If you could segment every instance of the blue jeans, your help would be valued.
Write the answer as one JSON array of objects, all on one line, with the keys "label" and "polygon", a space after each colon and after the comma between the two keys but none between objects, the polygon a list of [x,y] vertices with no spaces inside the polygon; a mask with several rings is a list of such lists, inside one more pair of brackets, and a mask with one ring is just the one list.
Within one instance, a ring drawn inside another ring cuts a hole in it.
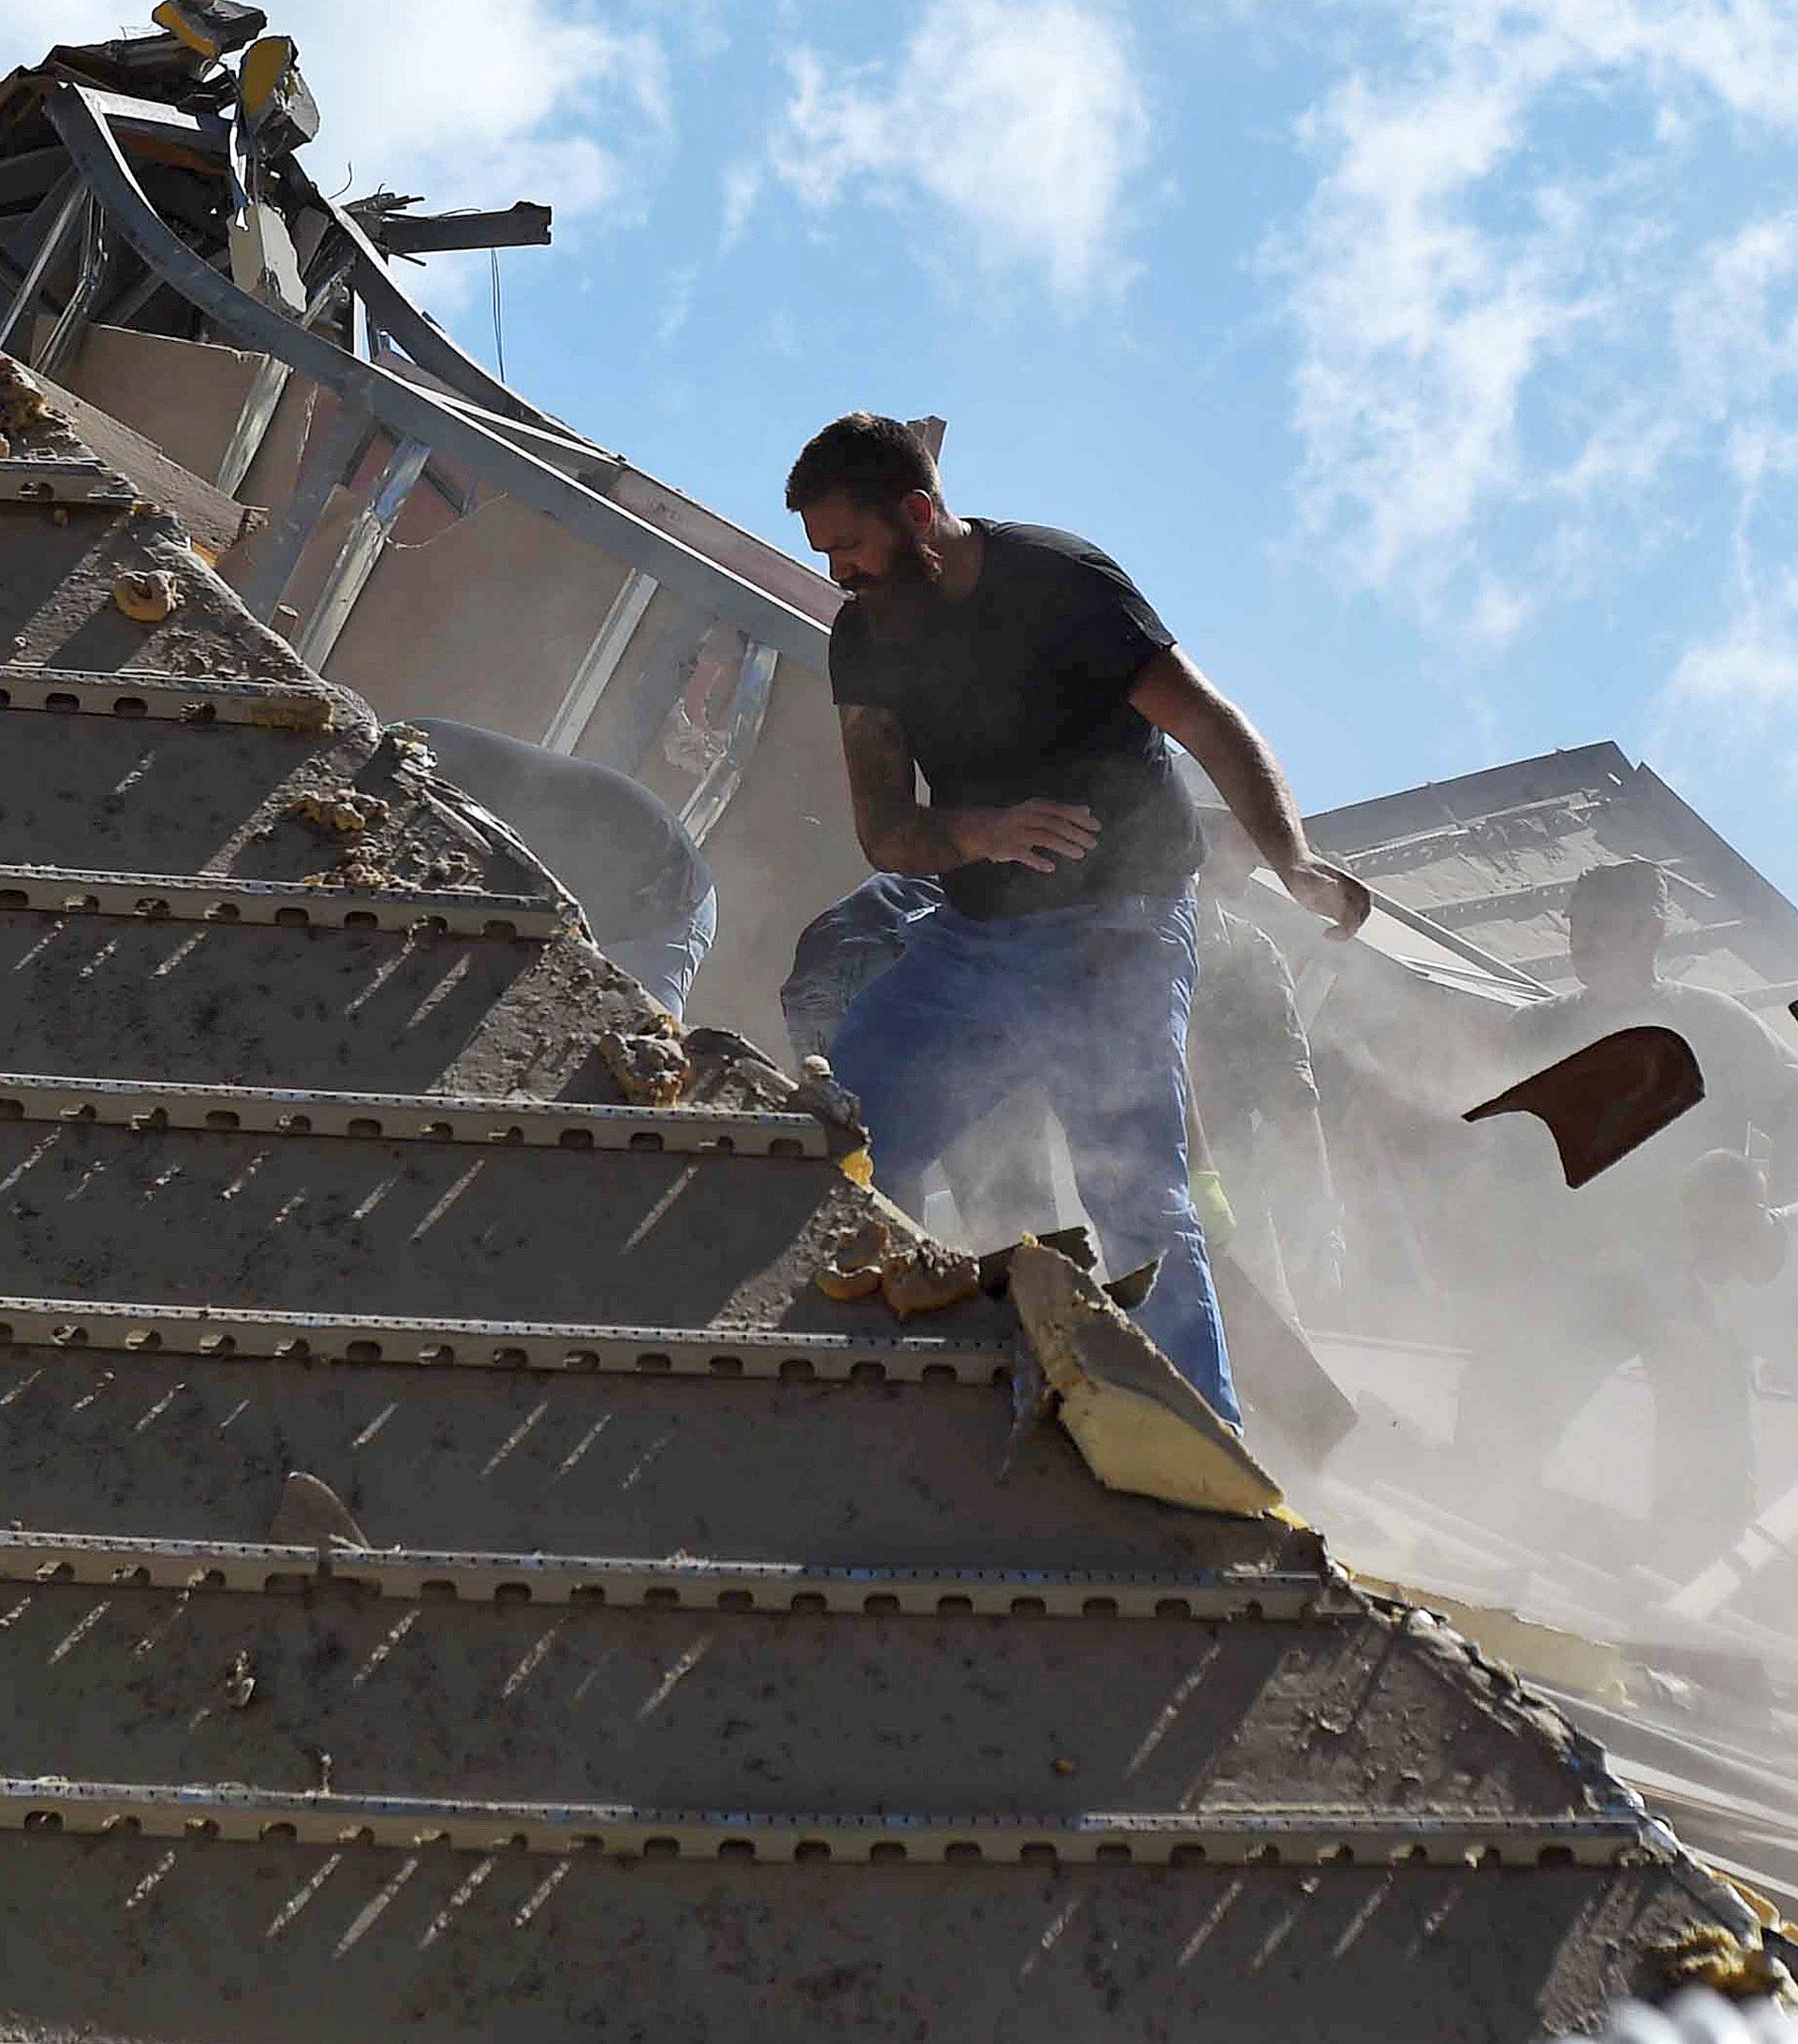
[{"label": "blue jeans", "polygon": [[635,978],[677,1019],[681,1017],[692,982],[715,935],[717,921],[716,890],[710,890],[683,923],[652,936],[600,941],[606,959]]},{"label": "blue jeans", "polygon": [[899,1205],[916,1214],[922,1171],[995,1103],[1024,1085],[1041,1085],[1066,1134],[1080,1195],[1113,1275],[1163,1257],[1159,1281],[1135,1318],[1224,1419],[1241,1424],[1201,1226],[1190,1201],[1186,1117],[1187,1022],[1198,971],[1192,898],[1140,897],[979,922],[947,905],[913,924],[905,955],[853,1000],[836,1037],[832,1059],[840,1081],[858,1096],[872,1137],[877,1184]]}]

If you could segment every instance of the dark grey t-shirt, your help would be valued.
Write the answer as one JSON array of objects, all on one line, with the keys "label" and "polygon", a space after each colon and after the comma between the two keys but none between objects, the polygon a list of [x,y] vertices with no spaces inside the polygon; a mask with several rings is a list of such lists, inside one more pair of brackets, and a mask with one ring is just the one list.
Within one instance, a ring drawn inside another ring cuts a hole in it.
[{"label": "dark grey t-shirt", "polygon": [[1090,806],[1102,825],[1098,847],[1083,860],[1059,860],[1053,875],[985,860],[945,874],[941,882],[952,905],[977,919],[1024,914],[1131,894],[1182,892],[1203,855],[1196,809],[1175,772],[1166,739],[1127,700],[1146,663],[1174,638],[1118,565],[1082,537],[1047,527],[976,521],[985,551],[979,580],[966,598],[928,603],[917,631],[899,645],[880,642],[853,600],[839,611],[831,640],[831,676],[836,703],[884,708],[897,716],[936,804],[947,807],[1006,806],[1037,797]]}]

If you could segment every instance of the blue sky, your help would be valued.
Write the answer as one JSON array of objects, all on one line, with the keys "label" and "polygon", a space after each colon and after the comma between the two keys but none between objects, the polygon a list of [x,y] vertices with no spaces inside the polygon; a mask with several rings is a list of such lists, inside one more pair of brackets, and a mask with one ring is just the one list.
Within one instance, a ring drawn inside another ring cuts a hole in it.
[{"label": "blue sky", "polygon": [[[557,245],[504,257],[506,366],[513,383],[634,461],[790,548],[801,542],[779,500],[785,467],[810,430],[851,405],[947,417],[946,488],[958,508],[1076,526],[1121,558],[1203,666],[1263,724],[1310,809],[1605,736],[1645,757],[1790,893],[1798,891],[1798,10],[1786,0],[926,0],[901,8],[871,0],[275,0],[326,111],[313,171],[426,192],[439,205],[545,199],[557,206]],[[470,347],[493,356],[484,269],[441,261],[413,277]],[[37,0],[0,0],[0,62],[41,54]],[[58,34],[117,26],[121,6],[58,0]]]}]

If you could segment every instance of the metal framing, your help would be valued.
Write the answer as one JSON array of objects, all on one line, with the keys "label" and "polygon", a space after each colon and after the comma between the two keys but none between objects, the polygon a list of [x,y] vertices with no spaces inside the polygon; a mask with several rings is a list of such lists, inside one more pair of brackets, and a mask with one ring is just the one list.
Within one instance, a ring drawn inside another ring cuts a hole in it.
[{"label": "metal framing", "polygon": [[198,727],[225,724],[329,733],[341,700],[320,687],[214,680],[204,682],[131,671],[96,673],[14,663],[0,663],[0,712],[79,713],[169,721]]},{"label": "metal framing", "polygon": [[424,468],[431,450],[424,441],[407,437],[394,449],[369,503],[357,508],[336,556],[327,572],[309,618],[293,638],[294,650],[309,666],[322,669],[375,569],[395,524]]},{"label": "metal framing", "polygon": [[507,1098],[154,1083],[76,1076],[0,1074],[0,1120],[78,1122],[140,1130],[170,1128],[316,1138],[613,1151],[713,1152],[771,1158],[825,1160],[829,1154],[825,1126],[810,1114],[737,1111],[703,1107],[660,1109]]},{"label": "metal framing", "polygon": [[[712,611],[760,641],[815,666],[822,663],[827,635],[818,623],[512,443],[489,424],[370,362],[365,362],[244,293],[184,245],[146,198],[109,125],[102,96],[70,83],[58,83],[46,94],[46,110],[79,169],[125,241],[181,294],[252,348],[277,355],[328,389],[360,401],[397,438],[418,438],[674,590],[701,597]],[[353,221],[338,225],[366,259],[354,272],[355,287],[422,367],[467,389],[470,372],[491,384],[401,293]],[[492,385],[492,407],[530,423],[554,425],[501,386]]]},{"label": "metal framing", "polygon": [[0,1530],[0,1581],[263,1594],[326,1582],[351,1583],[391,1599],[456,1598],[471,1602],[583,1603],[627,1608],[949,1617],[965,1615],[1176,1621],[1244,1618],[1286,1622],[1360,1614],[1365,1605],[1340,1579],[1302,1572],[1235,1569],[1194,1573],[924,1568],[421,1550],[95,1536]]},{"label": "metal framing", "polygon": [[52,330],[36,354],[33,366],[51,375],[55,375],[80,343],[83,329],[94,313],[111,270],[113,245],[111,225],[98,200],[89,194],[84,211],[81,242],[74,287]]},{"label": "metal framing", "polygon": [[548,749],[565,755],[572,755],[659,586],[654,577],[635,568],[627,572],[541,741]]},{"label": "metal framing", "polygon": [[0,1295],[0,1343],[54,1347],[388,1365],[706,1377],[1010,1385],[1016,1346],[1010,1340],[817,1332],[726,1327],[650,1328],[590,1324],[319,1314]]},{"label": "metal framing", "polygon": [[167,875],[0,865],[0,912],[13,910],[267,926],[404,932],[421,927],[481,938],[553,937],[573,927],[571,912],[548,896],[502,895],[466,890],[346,890],[316,883],[246,880],[210,875]]},{"label": "metal framing", "polygon": [[1361,1816],[1325,1811],[1049,1815],[1038,1817],[873,1812],[769,1813],[570,1802],[492,1801],[276,1790],[240,1785],[134,1784],[0,1777],[0,1825],[22,1830],[313,1844],[417,1846],[437,1844],[463,1850],[772,1861],[1169,1863],[1496,1867],[1574,1864],[1601,1868],[1671,1861],[1677,1851],[1665,1829],[1636,1813],[1561,1817]]}]

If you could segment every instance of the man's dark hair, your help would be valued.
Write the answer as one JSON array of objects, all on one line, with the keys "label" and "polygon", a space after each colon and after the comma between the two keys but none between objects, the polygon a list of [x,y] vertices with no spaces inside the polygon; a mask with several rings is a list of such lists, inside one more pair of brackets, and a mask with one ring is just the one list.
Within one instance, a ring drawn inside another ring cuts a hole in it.
[{"label": "man's dark hair", "polygon": [[786,485],[787,508],[798,513],[840,492],[861,508],[890,510],[910,493],[920,490],[940,504],[940,483],[936,463],[928,449],[903,421],[891,418],[858,411],[834,420],[809,440],[792,467]]},{"label": "man's dark hair", "polygon": [[1667,877],[1661,866],[1645,860],[1634,859],[1590,868],[1578,875],[1569,900],[1570,913],[1576,908],[1587,913],[1613,909],[1629,910],[1647,908],[1665,919],[1671,911]]}]

